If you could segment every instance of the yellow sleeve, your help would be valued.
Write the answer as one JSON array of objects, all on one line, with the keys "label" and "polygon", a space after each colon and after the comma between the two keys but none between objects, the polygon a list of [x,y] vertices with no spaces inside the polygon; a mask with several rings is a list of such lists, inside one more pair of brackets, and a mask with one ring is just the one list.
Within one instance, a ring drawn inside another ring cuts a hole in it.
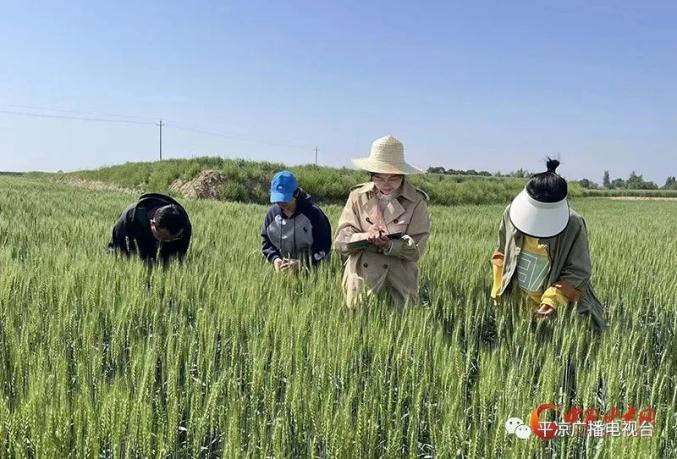
[{"label": "yellow sleeve", "polygon": [[492,260],[493,282],[491,293],[491,298],[497,298],[499,292],[502,286],[503,266],[503,254],[497,251],[496,250],[492,256]]},{"label": "yellow sleeve", "polygon": [[545,290],[541,298],[541,304],[546,304],[550,306],[555,309],[569,305],[569,300],[562,292],[559,288],[553,286]]}]

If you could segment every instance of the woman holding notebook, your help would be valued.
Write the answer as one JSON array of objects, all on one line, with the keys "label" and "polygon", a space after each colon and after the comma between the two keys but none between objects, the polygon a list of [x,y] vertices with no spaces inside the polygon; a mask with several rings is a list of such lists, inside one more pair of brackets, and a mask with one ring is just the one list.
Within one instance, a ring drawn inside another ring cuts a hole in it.
[{"label": "woman holding notebook", "polygon": [[386,294],[394,305],[401,309],[418,300],[418,261],[424,253],[429,235],[429,216],[427,204],[428,197],[423,191],[415,188],[407,181],[406,176],[423,172],[405,163],[403,144],[390,135],[374,141],[368,158],[353,159],[354,165],[371,173],[371,181],[359,185],[353,188],[340,218],[334,250],[346,257],[343,280],[343,287],[347,305],[352,308],[363,295]]}]

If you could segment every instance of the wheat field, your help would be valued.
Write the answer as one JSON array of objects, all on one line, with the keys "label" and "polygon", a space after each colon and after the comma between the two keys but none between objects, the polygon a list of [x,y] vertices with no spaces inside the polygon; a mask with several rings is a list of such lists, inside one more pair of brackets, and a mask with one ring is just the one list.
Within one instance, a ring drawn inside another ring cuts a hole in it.
[{"label": "wheat field", "polygon": [[[121,261],[108,254],[105,246],[118,213],[136,196],[74,188],[44,180],[0,176],[0,457],[342,457],[461,457],[465,458],[542,457],[671,457],[676,450],[677,203],[580,198],[571,205],[587,219],[593,263],[593,282],[607,312],[610,329],[601,336],[570,310],[561,311],[555,319],[539,323],[515,294],[497,307],[489,299],[491,254],[503,205],[431,207],[432,231],[428,251],[422,262],[422,304],[399,314],[375,298],[354,312],[342,307],[341,260],[334,254],[331,263],[303,278],[275,274],[260,254],[260,229],[265,206],[205,201],[183,201],[193,223],[193,240],[186,265],[148,271],[139,261]],[[563,407],[576,405],[606,411],[612,406],[654,407],[657,414],[654,435],[644,438],[570,438],[521,440],[505,433],[504,422],[513,415],[524,419],[538,404],[551,402]],[[335,228],[341,207],[325,208]]]}]

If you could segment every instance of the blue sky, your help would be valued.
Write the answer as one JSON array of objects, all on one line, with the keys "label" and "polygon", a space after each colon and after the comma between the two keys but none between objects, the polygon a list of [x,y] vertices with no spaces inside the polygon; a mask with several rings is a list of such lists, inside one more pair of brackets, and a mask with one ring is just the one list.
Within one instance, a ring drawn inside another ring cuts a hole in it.
[{"label": "blue sky", "polygon": [[[420,167],[440,165],[448,168],[509,171],[521,168],[542,170],[545,155],[560,155],[564,176],[601,181],[603,170],[625,178],[633,169],[662,186],[667,175],[677,175],[677,6],[674,2],[578,1],[469,2],[259,2],[3,2],[0,18],[0,170],[74,170],[158,157],[158,130],[151,122],[165,119],[164,157],[214,155],[260,159],[296,164],[313,162],[313,147],[318,144],[320,164],[349,167],[351,157],[367,156],[372,139],[391,134],[403,140],[409,161]],[[21,115],[17,113],[133,120],[149,124],[111,123]]]}]

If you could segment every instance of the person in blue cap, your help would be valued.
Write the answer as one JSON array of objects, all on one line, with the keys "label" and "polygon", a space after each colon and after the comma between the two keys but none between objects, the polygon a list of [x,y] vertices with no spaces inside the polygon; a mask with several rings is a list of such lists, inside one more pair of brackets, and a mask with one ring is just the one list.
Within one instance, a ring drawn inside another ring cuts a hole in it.
[{"label": "person in blue cap", "polygon": [[314,266],[329,258],[331,247],[331,229],[329,220],[323,212],[312,200],[310,195],[298,186],[297,180],[292,172],[285,170],[275,174],[271,182],[270,195],[270,202],[275,204],[267,211],[261,231],[263,256],[271,263],[276,271],[288,271],[297,272],[304,268]]}]

